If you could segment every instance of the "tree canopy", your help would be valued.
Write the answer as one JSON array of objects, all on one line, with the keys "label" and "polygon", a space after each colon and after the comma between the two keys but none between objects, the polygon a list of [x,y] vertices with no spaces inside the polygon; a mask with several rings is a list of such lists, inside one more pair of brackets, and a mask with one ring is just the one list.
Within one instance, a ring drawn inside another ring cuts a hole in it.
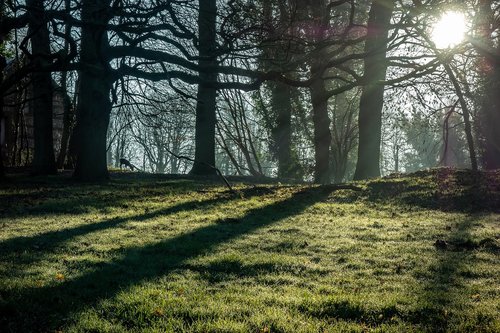
[{"label": "tree canopy", "polygon": [[326,183],[375,177],[386,174],[442,165],[448,166],[491,169],[500,168],[500,137],[495,129],[500,126],[499,75],[500,6],[496,1],[398,0],[351,1],[347,0],[196,1],[62,0],[12,0],[1,2],[0,40],[2,111],[2,166],[14,167],[29,166],[34,174],[50,174],[63,167],[74,169],[75,178],[83,180],[103,180],[108,178],[108,167],[126,158],[145,171],[207,175],[219,173],[275,177]]}]

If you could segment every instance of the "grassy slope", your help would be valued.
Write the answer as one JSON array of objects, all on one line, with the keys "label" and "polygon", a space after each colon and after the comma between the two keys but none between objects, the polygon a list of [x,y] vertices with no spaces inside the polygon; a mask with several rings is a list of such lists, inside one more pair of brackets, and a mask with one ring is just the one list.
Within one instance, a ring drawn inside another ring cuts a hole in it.
[{"label": "grassy slope", "polygon": [[[60,178],[41,179],[34,184],[22,179],[15,183],[0,186],[0,331],[129,332],[316,332],[374,331],[387,332],[418,331],[500,332],[500,214],[500,178],[498,173],[473,177],[470,173],[438,170],[406,177],[384,179],[358,184],[360,191],[330,187],[239,185],[240,196],[231,194],[218,184],[194,180],[142,179],[119,177],[105,185],[74,185]],[[447,249],[438,249],[433,244],[438,239],[448,241]]]}]

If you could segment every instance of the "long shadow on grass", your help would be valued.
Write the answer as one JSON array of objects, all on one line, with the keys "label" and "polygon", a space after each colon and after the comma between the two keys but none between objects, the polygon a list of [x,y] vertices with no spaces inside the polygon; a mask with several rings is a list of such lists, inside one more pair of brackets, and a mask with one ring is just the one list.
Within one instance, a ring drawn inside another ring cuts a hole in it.
[{"label": "long shadow on grass", "polygon": [[[495,330],[487,325],[494,319],[484,314],[478,318],[467,318],[462,312],[473,299],[467,290],[468,278],[474,279],[474,275],[468,277],[468,270],[474,263],[473,256],[475,250],[486,251],[499,251],[493,247],[480,247],[477,242],[471,241],[471,231],[478,217],[477,215],[472,215],[458,222],[446,238],[448,246],[439,248],[435,248],[437,261],[428,268],[415,274],[415,278],[423,283],[416,286],[412,292],[416,300],[413,304],[400,307],[392,304],[386,307],[370,309],[359,302],[353,302],[347,299],[328,298],[323,301],[307,301],[299,306],[299,310],[311,316],[325,320],[342,320],[360,323],[373,327],[377,327],[383,324],[392,324],[400,321],[404,323],[415,325],[414,329],[424,332],[491,332]],[[462,326],[466,320],[469,326],[457,327],[452,325],[461,321]]]},{"label": "long shadow on grass", "polygon": [[72,215],[85,214],[96,209],[105,211],[115,207],[122,208],[127,206],[129,202],[137,200],[145,200],[157,196],[161,196],[174,190],[176,194],[183,194],[193,190],[193,185],[185,182],[151,183],[112,182],[103,184],[81,184],[67,181],[63,182],[59,181],[53,183],[33,184],[25,183],[12,185],[1,188],[6,194],[0,194],[0,215],[7,217],[21,217],[68,214]]},{"label": "long shadow on grass", "polygon": [[407,176],[403,179],[397,179],[385,178],[368,183],[366,191],[367,200],[371,202],[386,202],[421,207],[427,209],[435,209],[443,211],[475,212],[486,211],[500,212],[500,180],[495,173],[479,173],[468,170],[457,170],[442,168],[430,172],[418,173]]},{"label": "long shadow on grass", "polygon": [[[472,215],[456,223],[446,240],[449,244],[435,247],[437,261],[425,272],[417,274],[417,279],[423,281],[421,288],[417,292],[417,300],[416,308],[407,315],[409,320],[415,324],[423,326],[426,331],[433,332],[462,331],[456,327],[450,327],[450,323],[463,321],[463,311],[469,302],[474,302],[466,288],[468,281],[467,270],[474,264],[473,255],[475,250],[488,251],[492,249],[479,247],[472,240],[471,231],[478,216]],[[482,326],[488,322],[479,323],[471,323],[479,326],[461,330],[472,331],[487,331]]]},{"label": "long shadow on grass", "polygon": [[5,314],[0,323],[7,331],[48,331],[70,324],[66,321],[71,315],[98,304],[102,300],[112,298],[121,290],[128,288],[145,280],[167,275],[188,260],[215,250],[217,246],[293,215],[297,215],[312,204],[326,199],[331,191],[324,188],[311,188],[294,193],[290,198],[264,207],[251,210],[242,219],[224,221],[197,229],[149,246],[130,248],[126,250],[121,258],[110,263],[93,266],[91,271],[75,279],[44,287],[19,289],[5,296],[1,312]]},{"label": "long shadow on grass", "polygon": [[[40,260],[44,257],[47,251],[54,250],[62,244],[76,237],[90,234],[91,233],[118,227],[126,223],[134,221],[136,222],[145,221],[159,217],[165,217],[179,212],[197,209],[201,209],[217,205],[221,205],[237,198],[234,194],[224,192],[214,198],[202,201],[196,200],[186,202],[163,209],[156,210],[142,214],[138,214],[130,216],[118,217],[93,223],[92,222],[76,227],[52,231],[28,237],[23,236],[13,238],[0,242],[0,260],[16,260],[18,264],[24,265],[28,265]],[[246,198],[266,193],[273,193],[274,189],[254,187],[241,190],[241,195]],[[18,255],[21,253],[25,254],[21,260]]]}]

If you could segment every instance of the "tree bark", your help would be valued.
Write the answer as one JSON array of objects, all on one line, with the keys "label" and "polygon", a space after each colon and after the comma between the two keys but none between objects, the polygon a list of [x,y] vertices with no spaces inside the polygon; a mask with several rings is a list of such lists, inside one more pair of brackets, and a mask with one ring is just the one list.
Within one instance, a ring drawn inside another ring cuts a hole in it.
[{"label": "tree bark", "polygon": [[386,49],[388,42],[388,35],[390,28],[390,22],[394,6],[394,1],[390,0],[374,0],[369,13],[367,36],[365,44],[365,51],[368,55],[364,59],[364,84],[360,102],[358,123],[359,125],[359,134],[358,157],[354,178],[356,180],[372,178],[380,176],[380,160],[382,116],[384,85],[381,83],[385,78],[387,68]]},{"label": "tree bark", "polygon": [[314,179],[315,183],[330,183],[330,149],[331,143],[330,120],[328,112],[328,99],[326,94],[325,83],[321,78],[314,81],[310,87],[311,95],[311,99],[313,110],[314,138],[315,162]]},{"label": "tree bark", "polygon": [[[268,86],[271,92],[271,105],[273,120],[271,128],[273,147],[272,145],[273,153],[277,159],[278,165],[278,177],[292,179],[298,176],[299,165],[292,151],[292,129],[291,125],[292,109],[292,87],[280,82],[270,82]],[[269,32],[269,39],[279,41],[267,47],[263,48],[264,58],[274,60],[263,62],[265,70],[269,70],[286,71],[293,56],[290,51],[290,42],[289,38],[283,39],[282,34],[288,29],[290,22],[290,11],[294,9],[287,6],[285,1],[280,0],[277,5],[278,9],[278,15],[273,17],[273,1],[265,1],[263,4],[263,17],[266,28]],[[274,24],[277,19],[278,25]]]},{"label": "tree bark", "polygon": [[488,170],[496,169],[500,169],[500,136],[498,132],[500,125],[500,65],[498,64],[491,69],[491,73],[488,75],[486,96],[482,112],[482,129],[484,140],[483,163],[483,167]]},{"label": "tree bark", "polygon": [[[480,17],[479,24],[479,42],[477,47],[481,56],[479,67],[480,73],[483,77],[484,93],[484,99],[480,114],[480,130],[482,138],[482,164],[484,169],[500,169],[500,136],[497,132],[500,127],[500,50],[499,44],[495,47],[493,32],[491,28],[494,18],[491,6],[491,0],[479,0],[479,13]],[[500,42],[500,38],[497,36],[498,41]]]},{"label": "tree bark", "polygon": [[[67,96],[67,84],[68,72],[63,72],[61,79],[61,93],[63,97],[63,130],[61,138],[61,143],[60,150],[58,155],[56,164],[59,169],[64,169],[65,161],[67,156],[70,137],[72,130],[74,119],[73,107],[70,100],[69,96]],[[65,35],[69,40],[71,33],[71,28],[69,24],[65,24]],[[66,55],[69,51],[69,44],[68,40],[65,40],[64,45],[64,51]],[[69,12],[70,4],[70,0],[65,0],[65,8],[67,12]]]},{"label": "tree bark", "polygon": [[[190,173],[196,175],[216,175],[215,162],[215,138],[216,116],[216,102],[217,90],[210,82],[216,82],[217,78],[217,73],[208,73],[200,72],[199,75],[201,82],[198,87],[196,112],[195,145],[195,154],[194,163]],[[199,63],[200,67],[205,67],[216,66],[217,60],[215,53],[216,49],[216,17],[217,13],[216,0],[199,0],[199,15],[198,19],[199,39],[198,49],[200,58]]]},{"label": "tree bark", "polygon": [[[37,72],[35,71],[32,76],[33,120],[34,140],[34,154],[32,166],[32,173],[38,175],[53,174],[57,173],[53,143],[53,95],[52,78],[50,72]],[[35,69],[48,64],[48,58],[51,53],[50,48],[50,41],[48,28],[44,18],[44,5],[43,0],[31,0],[27,2],[30,18],[28,26],[28,34],[30,38],[32,50],[32,56],[31,61]]]},{"label": "tree bark", "polygon": [[478,170],[478,166],[475,148],[472,131],[472,127],[470,117],[470,113],[463,93],[459,83],[452,69],[448,63],[444,63],[443,65],[447,74],[451,80],[460,103],[463,115],[466,138],[469,154],[470,161],[472,170],[476,171]]},{"label": "tree bark", "polygon": [[109,178],[106,155],[106,140],[112,105],[110,98],[110,93],[112,86],[112,81],[109,77],[109,63],[105,56],[109,44],[106,29],[106,25],[109,19],[107,16],[110,0],[84,0],[82,6],[82,18],[83,22],[81,42],[81,62],[85,65],[80,73],[79,97],[78,99],[76,133],[77,160],[74,175],[75,179],[85,181],[102,181]]},{"label": "tree bark", "polygon": [[271,104],[273,112],[276,116],[276,123],[272,130],[274,146],[278,162],[278,178],[294,178],[294,162],[292,157],[291,144],[291,111],[292,107],[291,98],[291,87],[279,82],[275,82],[271,84]]},{"label": "tree bark", "polygon": [[[2,137],[6,139],[6,135],[5,131],[6,125],[4,122],[3,103],[3,90],[0,93],[0,179],[4,178],[5,174],[4,164],[3,159],[5,151],[4,152],[5,146]],[[3,71],[6,65],[6,60],[4,56],[0,54],[0,84],[3,79]],[[0,40],[0,45],[4,42]]]},{"label": "tree bark", "polygon": [[61,145],[59,153],[57,159],[57,166],[59,169],[63,169],[65,164],[66,158],[68,151],[69,142],[74,120],[73,107],[71,104],[70,98],[67,95],[67,72],[62,73],[61,86],[61,93],[63,97],[63,130],[61,138]]},{"label": "tree bark", "polygon": [[355,145],[357,138],[357,125],[355,117],[358,110],[353,108],[353,102],[348,100],[347,93],[343,93],[335,96],[335,103],[331,117],[333,125],[331,127],[332,138],[331,149],[331,166],[334,183],[340,183],[345,179],[349,158],[349,154]]},{"label": "tree bark", "polygon": [[326,59],[324,48],[321,44],[324,40],[329,27],[330,15],[325,13],[326,7],[326,2],[322,0],[310,2],[310,9],[312,16],[314,30],[317,34],[315,40],[319,47],[314,58],[311,62],[311,76],[316,78],[310,87],[314,130],[314,139],[315,161],[314,179],[315,183],[330,183],[330,155],[331,139],[330,120],[328,112],[328,98],[324,80],[321,73],[323,65]]}]

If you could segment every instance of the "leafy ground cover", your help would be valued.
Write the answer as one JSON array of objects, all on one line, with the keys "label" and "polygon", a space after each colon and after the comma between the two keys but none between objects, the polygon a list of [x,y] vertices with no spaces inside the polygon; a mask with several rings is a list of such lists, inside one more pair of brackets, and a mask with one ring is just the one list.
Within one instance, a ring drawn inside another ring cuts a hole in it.
[{"label": "leafy ground cover", "polygon": [[214,180],[127,175],[117,175],[107,184],[74,184],[63,176],[32,179],[20,177],[0,186],[0,332],[367,332],[500,332],[500,175],[440,169],[403,176],[397,176],[342,186],[323,186],[237,183],[235,195]]}]

